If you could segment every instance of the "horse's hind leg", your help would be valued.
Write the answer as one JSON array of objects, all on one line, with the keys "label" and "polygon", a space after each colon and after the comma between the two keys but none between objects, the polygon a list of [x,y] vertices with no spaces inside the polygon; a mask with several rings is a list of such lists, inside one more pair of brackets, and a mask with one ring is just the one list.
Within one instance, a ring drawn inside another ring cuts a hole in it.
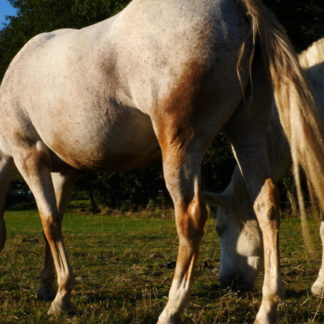
[{"label": "horse's hind leg", "polygon": [[[189,300],[194,268],[199,252],[199,247],[203,234],[203,230],[207,217],[206,207],[201,192],[201,181],[200,177],[201,169],[201,162],[205,149],[211,140],[218,127],[215,125],[212,130],[208,129],[204,118],[200,121],[196,119],[198,125],[192,123],[194,119],[190,114],[192,113],[189,108],[185,114],[182,110],[180,115],[172,111],[166,113],[153,121],[159,143],[162,151],[163,163],[163,169],[166,185],[174,203],[176,225],[179,242],[177,262],[167,304],[159,317],[158,324],[176,324],[181,323],[181,315]],[[183,110],[188,108],[182,106]],[[199,128],[199,132],[195,130]]]},{"label": "horse's hind leg", "polygon": [[324,214],[322,211],[321,216],[320,234],[322,245],[322,262],[321,267],[319,271],[318,276],[316,280],[312,286],[311,289],[312,294],[316,296],[323,297],[324,297]]},{"label": "horse's hind leg", "polygon": [[14,158],[15,164],[27,183],[33,193],[36,200],[42,223],[45,236],[49,244],[54,261],[57,277],[58,290],[55,298],[49,310],[49,314],[55,314],[63,312],[67,312],[72,310],[72,306],[70,302],[70,297],[74,282],[71,268],[67,257],[65,251],[61,229],[61,218],[57,207],[54,189],[50,171],[50,162],[47,148],[39,141],[32,146],[19,143],[21,147],[15,147]]},{"label": "horse's hind leg", "polygon": [[4,158],[0,156],[0,251],[4,248],[6,240],[6,230],[4,218],[4,212],[6,200],[6,197],[9,190],[12,175],[14,167],[13,162],[11,158]]},{"label": "horse's hind leg", "polygon": [[190,294],[190,290],[194,268],[199,252],[199,245],[203,234],[203,230],[207,216],[205,206],[201,196],[200,187],[200,162],[201,156],[195,156],[193,152],[194,146],[192,143],[189,147],[180,149],[181,145],[175,142],[173,147],[169,146],[163,150],[163,165],[166,184],[174,203],[176,224],[179,241],[178,255],[175,272],[167,304],[159,318],[159,324],[173,324],[181,322],[181,315],[188,301]]},{"label": "horse's hind leg", "polygon": [[[74,170],[70,170],[60,173],[53,173],[51,174],[54,187],[57,206],[61,219],[61,223],[63,220],[64,211],[71,197],[73,189],[74,189],[75,175],[76,174]],[[55,292],[53,287],[53,283],[55,279],[55,269],[51,252],[50,247],[47,240],[44,234],[45,246],[45,252],[44,267],[41,276],[41,280],[40,285],[37,292],[37,297],[42,300],[52,300],[55,296]]]}]

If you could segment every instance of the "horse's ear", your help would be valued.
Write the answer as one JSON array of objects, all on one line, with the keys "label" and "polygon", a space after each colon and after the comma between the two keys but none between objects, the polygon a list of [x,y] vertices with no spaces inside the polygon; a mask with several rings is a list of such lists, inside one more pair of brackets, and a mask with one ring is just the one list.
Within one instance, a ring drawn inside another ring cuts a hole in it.
[{"label": "horse's ear", "polygon": [[207,192],[203,192],[203,196],[204,196],[208,204],[212,206],[219,206],[223,207],[224,205],[224,199],[222,194],[221,193]]}]

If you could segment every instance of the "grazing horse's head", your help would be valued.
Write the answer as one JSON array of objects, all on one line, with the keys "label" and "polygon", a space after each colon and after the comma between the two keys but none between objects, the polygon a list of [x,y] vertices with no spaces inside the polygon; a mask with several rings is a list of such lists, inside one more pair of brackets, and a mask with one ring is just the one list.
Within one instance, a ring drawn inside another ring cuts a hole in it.
[{"label": "grazing horse's head", "polygon": [[260,230],[249,201],[239,205],[234,202],[233,195],[224,194],[205,193],[207,200],[212,204],[217,205],[216,222],[216,230],[221,239],[220,275],[219,273],[221,285],[227,287],[237,290],[243,291],[252,289],[256,278],[257,271],[259,267],[262,247]]}]

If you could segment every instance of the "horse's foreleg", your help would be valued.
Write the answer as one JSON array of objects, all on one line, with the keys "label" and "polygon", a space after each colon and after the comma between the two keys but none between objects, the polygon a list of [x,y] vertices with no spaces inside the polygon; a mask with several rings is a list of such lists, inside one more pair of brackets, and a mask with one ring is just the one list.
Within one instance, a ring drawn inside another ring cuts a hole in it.
[{"label": "horse's foreleg", "polygon": [[2,158],[0,155],[0,251],[4,248],[6,240],[6,230],[4,218],[4,210],[6,201],[6,197],[9,190],[12,175],[13,169],[13,163],[12,159]]},{"label": "horse's foreleg", "polygon": [[171,141],[168,137],[162,146],[163,158],[163,165],[165,181],[174,203],[176,224],[179,241],[178,255],[175,272],[167,304],[160,316],[158,322],[160,324],[171,324],[180,323],[182,313],[189,299],[194,267],[199,253],[199,245],[203,234],[203,230],[207,215],[205,206],[201,196],[200,185],[200,172],[201,150],[194,147],[193,143],[187,144],[181,143],[179,139],[175,138]]},{"label": "horse's foreleg", "polygon": [[[242,146],[240,150],[241,154],[237,154],[244,177],[254,205],[253,206],[262,234],[264,255],[264,278],[262,290],[262,299],[261,306],[256,317],[255,323],[262,324],[268,324],[276,322],[277,310],[277,306],[282,297],[282,285],[280,269],[279,240],[279,226],[280,222],[279,211],[279,201],[276,187],[272,180],[266,176],[268,174],[267,167],[267,162],[262,157],[262,150],[261,146],[256,145],[256,150],[253,155],[249,155],[249,151],[252,147],[248,143],[248,146]],[[254,163],[251,161],[259,161]]]},{"label": "horse's foreleg", "polygon": [[[51,174],[55,192],[57,206],[61,219],[61,223],[63,220],[64,211],[70,199],[74,187],[75,177],[75,170],[70,170],[63,173],[53,173]],[[48,243],[45,235],[44,234],[45,246],[45,252],[44,267],[41,276],[41,280],[40,285],[37,291],[37,297],[42,300],[53,300],[55,296],[55,291],[53,287],[53,283],[55,279],[55,269],[51,252],[50,247]]]},{"label": "horse's foreleg", "polygon": [[49,310],[49,314],[57,314],[63,312],[67,312],[72,310],[72,306],[70,302],[70,296],[74,283],[72,271],[67,257],[65,251],[61,229],[61,219],[56,202],[54,189],[49,166],[49,158],[45,149],[41,143],[38,143],[32,147],[28,146],[21,149],[13,156],[18,169],[34,194],[42,222],[44,234],[50,247],[54,262],[57,276],[58,290],[55,298]]},{"label": "horse's foreleg", "polygon": [[278,194],[275,185],[271,179],[266,179],[254,203],[254,209],[262,232],[264,251],[264,280],[262,290],[262,303],[257,315],[255,323],[266,324],[275,322],[277,313],[277,304],[281,301],[282,287],[280,269],[279,240],[279,225],[280,221],[279,214],[279,203]]},{"label": "horse's foreleg", "polygon": [[281,299],[282,291],[282,284],[280,270],[279,241],[279,225],[280,221],[279,214],[279,204],[277,191],[273,182],[269,177],[269,167],[266,148],[266,141],[261,130],[255,129],[251,126],[250,130],[245,130],[234,136],[231,139],[234,146],[236,155],[252,201],[254,201],[253,207],[262,232],[264,255],[264,278],[262,292],[262,302],[255,323],[266,324],[274,323],[276,321],[277,305]]},{"label": "horse's foreleg", "polygon": [[320,234],[322,245],[322,261],[321,268],[320,268],[318,276],[316,280],[312,286],[311,289],[312,294],[316,296],[323,297],[324,297],[324,214],[322,211],[321,216]]},{"label": "horse's foreleg", "polygon": [[262,233],[264,256],[264,278],[262,292],[262,303],[257,315],[255,323],[262,324],[268,324],[276,322],[277,309],[277,305],[281,299],[282,291],[282,284],[280,270],[279,241],[279,225],[280,221],[279,214],[279,205],[278,196],[275,184],[269,177],[270,172],[269,163],[266,146],[266,140],[262,128],[262,123],[255,123],[254,127],[250,123],[246,123],[249,127],[241,129],[239,133],[232,132],[230,137],[235,150],[237,160],[246,183],[247,188],[251,198],[254,203],[253,207]]}]

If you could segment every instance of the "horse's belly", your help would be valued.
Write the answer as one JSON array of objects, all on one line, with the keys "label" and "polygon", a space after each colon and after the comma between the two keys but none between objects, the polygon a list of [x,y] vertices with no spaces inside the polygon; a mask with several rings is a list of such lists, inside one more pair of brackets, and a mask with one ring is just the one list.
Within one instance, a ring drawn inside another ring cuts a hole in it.
[{"label": "horse's belly", "polygon": [[111,120],[91,121],[78,126],[64,132],[56,131],[49,138],[44,140],[48,147],[63,161],[67,164],[77,169],[91,169],[104,170],[110,172],[134,169],[156,158],[160,155],[160,150],[150,120],[147,116],[138,113],[136,116],[132,115],[125,119],[120,119],[111,124]]}]

